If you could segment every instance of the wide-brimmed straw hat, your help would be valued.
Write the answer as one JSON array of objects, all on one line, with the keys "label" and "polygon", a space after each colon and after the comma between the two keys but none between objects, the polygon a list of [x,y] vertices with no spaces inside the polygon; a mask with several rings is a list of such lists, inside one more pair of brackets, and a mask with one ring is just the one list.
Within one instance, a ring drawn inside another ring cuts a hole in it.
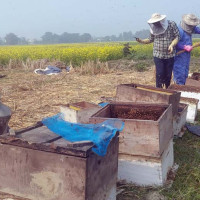
[{"label": "wide-brimmed straw hat", "polygon": [[193,14],[186,14],[182,16],[182,18],[183,22],[187,24],[187,25],[196,26],[200,24],[200,19],[198,18]]},{"label": "wide-brimmed straw hat", "polygon": [[155,14],[152,14],[151,18],[146,22],[151,23],[153,23],[158,22],[164,19],[165,17],[166,19],[166,15],[162,15],[158,13],[153,13]]}]

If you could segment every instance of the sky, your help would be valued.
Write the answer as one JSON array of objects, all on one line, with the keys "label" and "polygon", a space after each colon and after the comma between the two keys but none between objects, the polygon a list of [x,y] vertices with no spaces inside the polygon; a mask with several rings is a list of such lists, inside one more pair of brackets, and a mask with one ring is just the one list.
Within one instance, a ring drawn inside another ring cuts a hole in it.
[{"label": "sky", "polygon": [[74,33],[89,33],[93,36],[99,37],[109,35],[118,35],[123,32],[131,31],[134,33],[137,31],[144,29],[149,29],[147,21],[153,13],[158,13],[167,15],[167,19],[175,21],[176,23],[180,23],[183,14],[193,13],[198,17],[200,17],[200,0],[142,0],[0,0],[0,37],[5,37],[6,34],[10,33],[14,33],[19,37],[24,37],[32,39],[39,39],[46,32],[50,32],[58,34],[62,34],[63,32]]}]

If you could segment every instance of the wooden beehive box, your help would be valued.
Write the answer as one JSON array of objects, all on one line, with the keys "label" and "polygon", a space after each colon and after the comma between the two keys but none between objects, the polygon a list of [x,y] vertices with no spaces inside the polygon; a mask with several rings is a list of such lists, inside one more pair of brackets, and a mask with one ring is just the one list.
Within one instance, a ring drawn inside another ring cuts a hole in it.
[{"label": "wooden beehive box", "polygon": [[16,136],[1,135],[0,139],[0,161],[0,191],[27,198],[34,200],[70,200],[74,199],[79,200],[116,200],[116,185],[118,165],[118,139],[117,134],[112,140],[108,148],[106,156],[101,157],[93,153],[91,150],[93,143],[89,142],[71,143],[63,139],[49,130],[45,126],[40,125],[19,131]]},{"label": "wooden beehive box", "polygon": [[196,72],[194,73],[193,73],[191,77],[186,79],[186,85],[191,86],[199,87],[200,89],[200,73]]},{"label": "wooden beehive box", "polygon": [[89,123],[89,118],[101,108],[101,107],[95,104],[83,101],[81,102],[80,102],[68,104],[65,106],[61,106],[60,108],[62,115],[63,113],[64,119],[64,120],[73,123]]},{"label": "wooden beehive box", "polygon": [[186,122],[186,119],[188,106],[187,104],[179,103],[178,113],[177,116],[176,115],[173,119],[173,130],[174,136],[178,136],[184,126]]},{"label": "wooden beehive box", "polygon": [[172,123],[172,105],[154,104],[124,103],[113,103],[109,104],[93,115],[90,119],[90,123],[99,123],[105,120],[109,119],[118,118],[125,122],[124,128],[120,135],[119,154],[133,155],[135,156],[138,155],[155,157],[159,157],[167,147],[169,142],[173,136]]},{"label": "wooden beehive box", "polygon": [[185,85],[190,86],[199,87],[200,89],[200,81],[190,78],[187,78],[186,81]]},{"label": "wooden beehive box", "polygon": [[128,102],[147,103],[157,103],[168,104],[172,104],[172,109],[173,115],[176,115],[178,111],[178,106],[180,99],[180,92],[175,91],[167,89],[156,88],[152,86],[149,86],[137,84],[122,84],[117,86],[116,99],[117,102]]},{"label": "wooden beehive box", "polygon": [[195,120],[197,115],[198,105],[199,100],[194,98],[191,98],[181,97],[180,102],[188,105],[186,120],[187,122],[194,123]]},{"label": "wooden beehive box", "polygon": [[[184,85],[177,85],[173,84],[172,86],[171,84],[169,88],[173,90],[181,92],[181,97],[192,98],[194,98],[200,100],[200,92],[200,88],[192,86]],[[200,109],[200,101],[198,103],[198,109]]]}]

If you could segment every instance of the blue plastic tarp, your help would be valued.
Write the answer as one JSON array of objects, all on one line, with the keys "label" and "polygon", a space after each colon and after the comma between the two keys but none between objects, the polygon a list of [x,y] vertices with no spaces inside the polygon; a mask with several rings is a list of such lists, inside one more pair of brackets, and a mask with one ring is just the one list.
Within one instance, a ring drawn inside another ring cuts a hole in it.
[{"label": "blue plastic tarp", "polygon": [[117,131],[121,131],[124,127],[124,122],[120,120],[116,119],[111,120],[107,120],[102,123],[96,124],[84,124],[72,123],[64,121],[63,117],[61,113],[51,117],[45,118],[41,122],[46,126],[53,132],[61,136],[65,139],[71,142],[85,141],[89,141],[93,142],[95,146],[92,149],[95,153],[101,156],[105,156],[107,151],[107,148],[109,144],[112,139],[116,134]]}]

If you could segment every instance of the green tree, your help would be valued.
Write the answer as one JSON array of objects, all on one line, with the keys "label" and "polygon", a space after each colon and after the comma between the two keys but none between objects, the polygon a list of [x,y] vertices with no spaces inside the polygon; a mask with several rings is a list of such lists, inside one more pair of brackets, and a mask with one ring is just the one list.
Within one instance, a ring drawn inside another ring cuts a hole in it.
[{"label": "green tree", "polygon": [[6,45],[17,45],[19,41],[19,39],[14,33],[10,33],[5,36],[5,41]]}]

